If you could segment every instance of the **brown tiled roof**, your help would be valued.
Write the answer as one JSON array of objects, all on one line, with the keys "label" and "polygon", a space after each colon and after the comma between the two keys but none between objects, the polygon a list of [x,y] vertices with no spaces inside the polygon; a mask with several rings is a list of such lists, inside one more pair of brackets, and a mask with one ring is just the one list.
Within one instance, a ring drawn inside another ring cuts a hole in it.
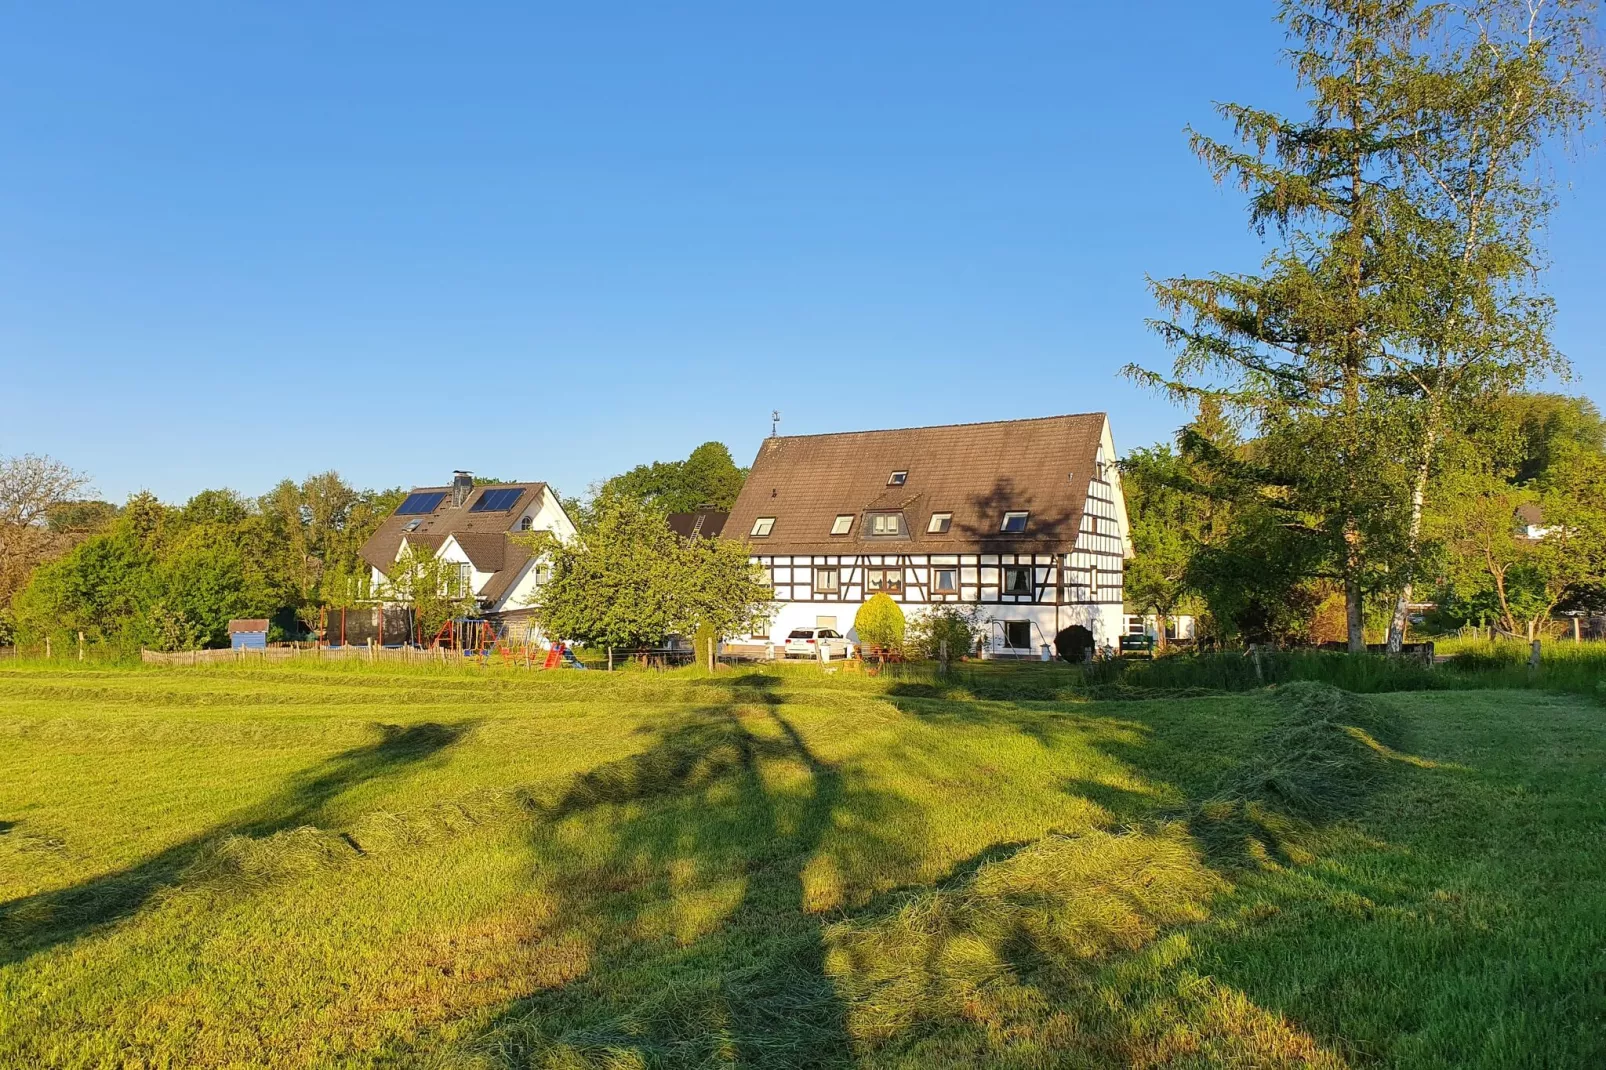
[{"label": "brown tiled roof", "polygon": [[[484,490],[493,489],[493,485],[475,485],[460,506],[453,505],[451,486],[414,488],[413,493],[444,492],[445,496],[432,513],[421,515],[390,515],[362,546],[361,554],[368,563],[384,573],[392,566],[403,539],[438,549],[448,535],[456,535],[461,543],[464,536],[486,534],[504,536],[516,523],[518,517],[539,497],[546,485],[538,482],[494,485],[494,489],[519,488],[522,492],[510,510],[494,512],[470,512],[471,508]],[[406,525],[415,519],[421,522],[411,531],[406,530]]]},{"label": "brown tiled roof", "polygon": [[263,618],[246,618],[244,619],[232,619],[228,622],[227,630],[230,634],[239,633],[245,633],[266,632],[269,627],[269,619]]},{"label": "brown tiled roof", "polygon": [[502,569],[508,540],[506,533],[480,532],[456,532],[453,536],[475,569],[480,572],[496,572]]},{"label": "brown tiled roof", "polygon": [[[807,436],[773,437],[764,441],[724,529],[729,537],[748,540],[755,552],[768,554],[981,551],[1067,551],[1074,545],[1106,418],[1103,412],[1036,419]],[[901,509],[909,531],[900,538],[865,537],[866,512]],[[1027,531],[1017,536],[999,532],[1004,512],[1028,510]],[[952,512],[951,529],[945,534],[926,533],[932,513]],[[770,537],[749,537],[756,518],[775,518]],[[854,516],[849,535],[830,535],[835,517]],[[898,470],[908,473],[903,485],[889,485],[889,476]]]},{"label": "brown tiled roof", "polygon": [[519,578],[522,571],[532,555],[529,545],[524,541],[504,537],[504,548],[501,567],[480,592],[479,597],[494,604],[507,595]]},{"label": "brown tiled roof", "polygon": [[719,537],[729,516],[728,512],[708,507],[689,512],[669,513],[667,519],[670,529],[678,535],[689,538],[694,535],[710,538]]}]

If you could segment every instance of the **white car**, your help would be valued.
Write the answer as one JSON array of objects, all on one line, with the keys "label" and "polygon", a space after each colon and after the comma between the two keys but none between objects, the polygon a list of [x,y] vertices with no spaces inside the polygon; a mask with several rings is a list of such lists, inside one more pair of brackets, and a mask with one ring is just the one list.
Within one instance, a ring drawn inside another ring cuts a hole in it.
[{"label": "white car", "polygon": [[828,649],[830,658],[835,659],[850,657],[855,649],[853,644],[835,630],[824,628],[794,629],[786,639],[783,649],[785,657],[801,656],[819,659],[821,647]]}]

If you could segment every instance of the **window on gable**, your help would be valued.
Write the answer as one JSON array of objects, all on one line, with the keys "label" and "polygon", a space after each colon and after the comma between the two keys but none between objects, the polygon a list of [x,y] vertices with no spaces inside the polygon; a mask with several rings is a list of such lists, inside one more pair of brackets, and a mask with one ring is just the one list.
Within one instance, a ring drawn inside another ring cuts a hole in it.
[{"label": "window on gable", "polygon": [[887,482],[888,486],[902,486],[906,483],[907,475],[907,470],[899,470],[891,473]]},{"label": "window on gable", "polygon": [[928,524],[927,532],[935,534],[947,533],[951,530],[952,513],[933,513]]},{"label": "window on gable", "polygon": [[1026,530],[1029,513],[1025,511],[1009,511],[1004,514],[1000,530],[1004,533],[1022,533]]},{"label": "window on gable", "polygon": [[1003,591],[1007,594],[1033,594],[1032,571],[1031,567],[1013,566],[1006,566],[1003,570]]},{"label": "window on gable", "polygon": [[851,514],[845,514],[836,516],[831,529],[831,535],[845,535],[850,532],[854,516]]},{"label": "window on gable", "polygon": [[775,521],[775,517],[760,517],[755,520],[750,533],[751,537],[766,537],[771,534]]},{"label": "window on gable", "polygon": [[871,534],[875,536],[887,537],[900,535],[903,531],[902,514],[898,513],[881,513],[870,516]]},{"label": "window on gable", "polygon": [[836,592],[839,588],[839,570],[834,567],[826,568],[820,567],[814,569],[814,577],[813,588],[815,592]]},{"label": "window on gable", "polygon": [[958,589],[958,570],[954,568],[935,568],[933,572],[932,590],[936,593],[956,593]]},{"label": "window on gable", "polygon": [[472,594],[472,565],[465,562],[457,563],[455,575],[449,576],[445,583],[446,589],[444,593],[451,598],[462,598]]},{"label": "window on gable", "polygon": [[532,524],[532,517],[526,516],[521,518],[520,527],[520,531],[527,531],[531,530]]}]

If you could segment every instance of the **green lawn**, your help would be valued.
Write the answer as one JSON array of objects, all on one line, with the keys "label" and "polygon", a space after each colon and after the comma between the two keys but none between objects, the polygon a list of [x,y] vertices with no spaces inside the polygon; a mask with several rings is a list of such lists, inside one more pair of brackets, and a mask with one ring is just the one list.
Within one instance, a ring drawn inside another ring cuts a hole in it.
[{"label": "green lawn", "polygon": [[1306,683],[1275,691],[1101,702],[986,699],[926,683],[791,670],[774,675],[525,674],[353,666],[322,669],[0,670],[0,1066],[295,1066],[1281,1066],[1606,1066],[1606,715],[1594,700],[1532,691],[1403,692],[1359,698]]}]

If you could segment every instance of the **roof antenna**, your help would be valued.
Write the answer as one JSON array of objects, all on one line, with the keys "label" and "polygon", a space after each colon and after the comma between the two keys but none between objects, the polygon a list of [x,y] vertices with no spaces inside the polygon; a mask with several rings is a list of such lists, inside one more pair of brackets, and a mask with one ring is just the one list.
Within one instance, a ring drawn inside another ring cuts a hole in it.
[{"label": "roof antenna", "polygon": [[780,410],[772,410],[772,430],[771,437],[778,437],[778,427],[781,417]]}]

